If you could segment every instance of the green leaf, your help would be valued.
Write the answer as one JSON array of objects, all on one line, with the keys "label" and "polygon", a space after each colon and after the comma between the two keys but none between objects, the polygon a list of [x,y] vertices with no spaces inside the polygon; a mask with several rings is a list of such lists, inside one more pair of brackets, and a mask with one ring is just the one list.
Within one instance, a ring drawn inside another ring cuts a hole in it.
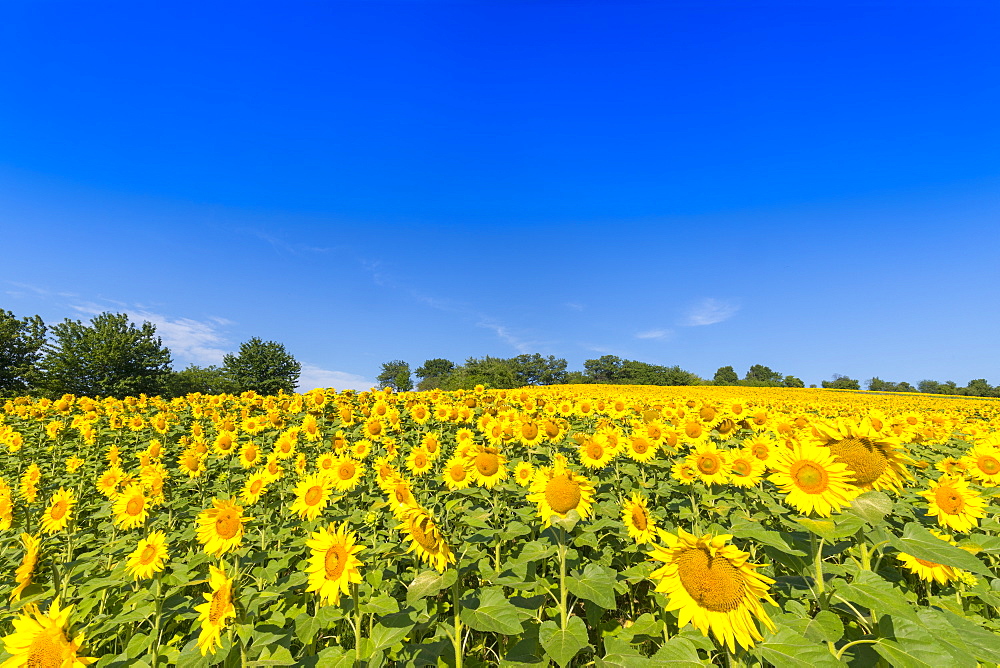
[{"label": "green leaf", "polygon": [[893,501],[889,496],[882,492],[875,490],[871,490],[861,494],[853,500],[851,506],[847,511],[853,513],[867,522],[871,524],[876,524],[882,522],[887,514],[892,513]]},{"label": "green leaf", "polygon": [[940,642],[947,650],[950,646],[983,662],[1000,663],[1000,639],[997,634],[987,630],[973,622],[950,612],[924,608],[918,612],[918,616],[927,633]]},{"label": "green leaf", "polygon": [[378,624],[372,629],[371,639],[376,651],[388,648],[403,640],[416,624],[407,613],[395,613],[381,618]]},{"label": "green leaf", "polygon": [[562,668],[566,666],[580,651],[589,645],[589,640],[586,626],[581,618],[575,616],[569,618],[566,630],[562,630],[555,621],[549,621],[543,622],[539,630],[539,639],[546,654]]},{"label": "green leaf", "polygon": [[795,522],[832,544],[839,539],[855,535],[866,524],[859,516],[848,514],[839,514],[828,520],[817,520],[803,517],[795,519]]},{"label": "green leaf", "polygon": [[874,650],[896,668],[937,668],[955,665],[952,656],[938,644],[926,638],[908,639],[905,644],[886,639],[881,639],[873,645]]},{"label": "green leaf", "polygon": [[317,656],[316,668],[354,668],[355,656],[353,651],[350,652],[339,646],[324,648]]},{"label": "green leaf", "polygon": [[304,644],[310,643],[321,627],[317,618],[306,613],[298,615],[295,619],[295,633],[297,638]]},{"label": "green leaf", "polygon": [[[407,605],[411,606],[417,601],[428,596],[435,596],[443,589],[451,584],[451,583],[445,584],[445,577],[434,571],[427,570],[422,572],[417,575],[407,588],[406,599]],[[454,570],[450,569],[445,573],[452,573],[452,583],[454,582]]]},{"label": "green leaf", "polygon": [[756,522],[752,522],[744,520],[731,526],[729,531],[734,537],[746,539],[752,539],[761,544],[773,547],[787,554],[805,557],[806,553],[791,546],[779,532],[768,530]]},{"label": "green leaf", "polygon": [[803,635],[808,638],[813,640],[825,642],[837,642],[843,637],[844,631],[843,623],[839,616],[828,610],[822,610],[816,614],[814,618],[809,621],[804,630]]},{"label": "green leaf", "polygon": [[830,585],[836,587],[835,595],[867,608],[879,616],[887,614],[915,621],[917,620],[916,613],[903,596],[902,592],[894,588],[890,583],[871,571],[860,571],[852,583],[848,584],[836,581]]},{"label": "green leaf", "polygon": [[522,549],[517,561],[530,562],[545,559],[555,554],[556,550],[555,546],[548,543],[536,540],[526,543]]},{"label": "green leaf", "polygon": [[961,568],[988,577],[995,576],[981,561],[968,552],[936,537],[920,524],[913,522],[905,524],[902,538],[889,534],[889,543],[898,550],[920,559],[947,566]]},{"label": "green leaf", "polygon": [[388,615],[399,611],[399,604],[393,597],[388,594],[384,593],[376,597],[370,599],[359,606],[363,613],[369,614]]},{"label": "green leaf", "polygon": [[784,626],[755,647],[754,652],[758,656],[776,666],[792,668],[808,668],[830,666],[841,666],[840,662],[831,654],[827,646],[819,644],[806,638],[790,627]]},{"label": "green leaf", "polygon": [[699,658],[696,645],[686,638],[679,636],[673,636],[663,645],[649,661],[647,665],[656,666],[662,666],[666,668],[677,668],[681,666],[703,666],[707,664]]},{"label": "green leaf", "polygon": [[469,591],[462,599],[460,617],[465,624],[477,631],[500,633],[504,635],[516,635],[522,632],[517,609],[507,598],[499,586]]},{"label": "green leaf", "polygon": [[582,573],[577,572],[571,577],[567,578],[567,585],[569,592],[576,596],[593,602],[605,609],[612,610],[617,607],[614,589],[616,578],[610,569],[592,563],[587,565]]}]

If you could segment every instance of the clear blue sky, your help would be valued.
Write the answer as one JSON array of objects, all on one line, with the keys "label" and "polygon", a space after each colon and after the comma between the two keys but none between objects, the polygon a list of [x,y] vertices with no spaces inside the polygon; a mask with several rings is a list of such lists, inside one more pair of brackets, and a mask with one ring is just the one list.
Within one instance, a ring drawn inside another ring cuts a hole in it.
[{"label": "clear blue sky", "polygon": [[685,368],[707,377],[728,363],[741,373],[757,362],[814,383],[838,373],[860,378],[1000,381],[1000,4],[993,2],[766,3],[490,2],[71,2],[12,0],[0,14],[0,308],[56,322],[110,309],[155,322],[179,366],[214,363],[251,336],[280,341],[305,365],[304,386],[368,387],[385,361],[537,353],[568,358],[571,370],[604,353]]}]

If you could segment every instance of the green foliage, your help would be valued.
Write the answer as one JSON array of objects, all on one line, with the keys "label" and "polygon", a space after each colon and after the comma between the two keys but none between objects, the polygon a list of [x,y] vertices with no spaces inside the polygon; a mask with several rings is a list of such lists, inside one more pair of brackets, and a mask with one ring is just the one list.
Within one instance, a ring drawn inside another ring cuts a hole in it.
[{"label": "green foliage", "polygon": [[58,396],[67,393],[90,396],[109,396],[119,398],[144,394],[152,395],[161,392],[170,368],[171,358],[169,350],[164,347],[160,338],[155,336],[155,325],[145,321],[139,328],[130,322],[127,315],[106,312],[92,318],[88,326],[79,321],[67,319],[51,328],[54,340],[44,346],[44,357],[40,365],[43,374],[42,385],[51,395]]},{"label": "green foliage", "polygon": [[763,365],[755,364],[750,367],[744,378],[747,383],[756,386],[760,385],[771,386],[778,386],[783,385],[784,378],[782,374]]},{"label": "green foliage", "polygon": [[455,368],[455,364],[451,361],[443,358],[426,359],[424,363],[413,372],[420,380],[417,387],[418,390],[429,390],[439,388],[443,378]]},{"label": "green foliage", "polygon": [[718,368],[712,380],[714,384],[720,386],[726,386],[737,385],[739,382],[739,378],[733,366],[729,365]]},{"label": "green foliage", "polygon": [[376,378],[379,388],[382,389],[389,387],[397,391],[409,391],[413,389],[410,367],[407,362],[400,360],[394,360],[382,364],[382,371]]},{"label": "green foliage", "polygon": [[38,367],[46,337],[46,326],[38,315],[17,319],[13,313],[0,309],[0,395],[12,395],[23,394],[37,383]]},{"label": "green foliage", "polygon": [[252,391],[262,395],[273,395],[282,392],[290,393],[295,391],[301,371],[301,364],[285,349],[284,345],[273,341],[263,341],[256,336],[241,344],[238,354],[226,354],[223,361],[223,375],[232,381],[239,392]]},{"label": "green foliage", "polygon": [[785,386],[783,387],[796,388],[801,388],[805,387],[804,381],[799,378],[790,375],[786,375],[781,383]]},{"label": "green foliage", "polygon": [[239,387],[235,381],[228,376],[223,368],[213,365],[202,367],[193,364],[180,371],[171,372],[165,379],[164,395],[171,398],[185,396],[189,394],[198,392],[204,394],[234,394],[240,391]]},{"label": "green foliage", "polygon": [[832,381],[822,381],[821,384],[823,388],[836,389],[845,389],[860,390],[860,381],[838,374],[834,374]]}]

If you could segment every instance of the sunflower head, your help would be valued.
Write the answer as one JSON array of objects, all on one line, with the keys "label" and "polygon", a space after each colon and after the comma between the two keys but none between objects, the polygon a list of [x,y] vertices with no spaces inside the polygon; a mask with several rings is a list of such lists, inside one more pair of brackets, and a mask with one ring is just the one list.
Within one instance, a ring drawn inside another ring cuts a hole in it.
[{"label": "sunflower head", "polygon": [[565,518],[570,511],[576,511],[583,519],[590,515],[594,497],[594,487],[586,477],[576,473],[567,467],[563,458],[557,455],[553,468],[545,467],[539,468],[531,485],[528,500],[537,504],[539,514],[545,526],[549,526],[554,517]]}]

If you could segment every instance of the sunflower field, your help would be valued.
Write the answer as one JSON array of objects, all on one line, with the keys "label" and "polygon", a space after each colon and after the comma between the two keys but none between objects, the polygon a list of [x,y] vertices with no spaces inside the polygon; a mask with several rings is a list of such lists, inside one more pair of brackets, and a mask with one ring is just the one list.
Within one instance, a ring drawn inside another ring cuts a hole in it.
[{"label": "sunflower field", "polygon": [[0,598],[7,606],[0,618],[1,666],[511,666],[1000,666],[1000,401],[794,389],[566,385],[515,390],[400,393],[315,391],[299,395],[91,398],[7,399],[0,414]]}]

